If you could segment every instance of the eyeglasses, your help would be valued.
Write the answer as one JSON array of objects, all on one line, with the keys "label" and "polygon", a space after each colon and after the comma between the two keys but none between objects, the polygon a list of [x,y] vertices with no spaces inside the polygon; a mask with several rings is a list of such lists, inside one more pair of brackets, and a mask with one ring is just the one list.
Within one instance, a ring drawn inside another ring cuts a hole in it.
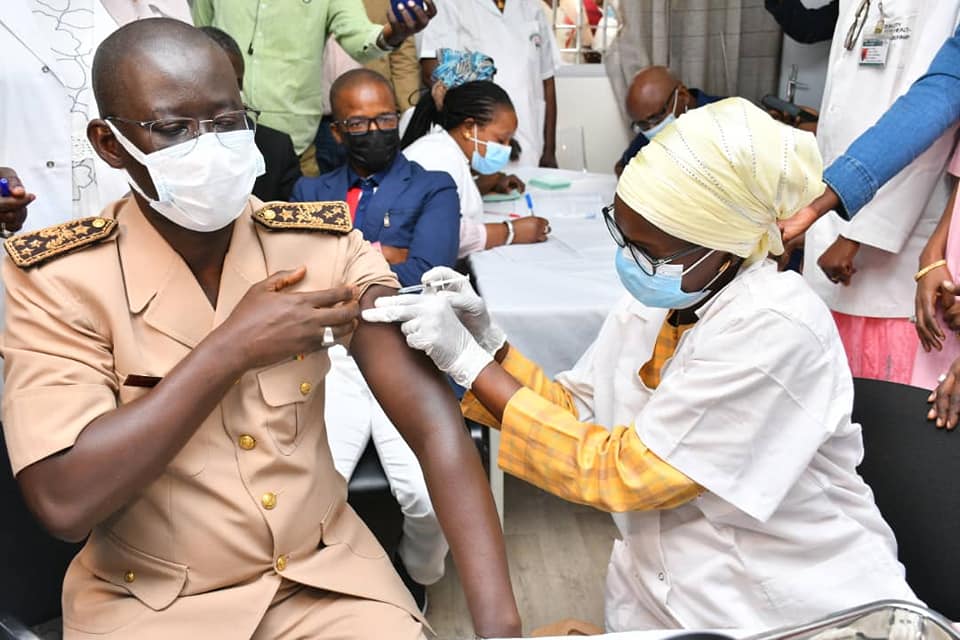
[{"label": "eyeglasses", "polygon": [[854,21],[847,32],[844,44],[845,49],[849,51],[853,50],[865,24],[871,3],[870,0],[862,0],[857,10]]},{"label": "eyeglasses", "polygon": [[154,150],[162,149],[182,145],[180,156],[185,156],[193,150],[205,124],[209,123],[209,127],[216,135],[221,144],[228,147],[233,147],[243,142],[235,136],[221,135],[238,131],[255,130],[260,111],[248,107],[243,109],[225,112],[211,119],[200,119],[189,117],[168,118],[146,121],[138,121],[117,116],[106,116],[104,119],[138,126],[147,130]]},{"label": "eyeglasses", "polygon": [[674,90],[672,91],[660,110],[655,114],[647,118],[634,121],[631,124],[634,133],[640,133],[657,125],[667,117],[669,112],[673,112],[676,108],[676,101],[678,98],[679,89],[681,85],[677,84]]},{"label": "eyeglasses", "polygon": [[621,248],[629,248],[632,257],[642,271],[649,276],[654,276],[660,266],[671,263],[678,259],[707,248],[696,246],[681,250],[663,258],[657,259],[650,256],[641,248],[626,238],[613,216],[614,205],[610,204],[601,210],[607,227],[616,244]]},{"label": "eyeglasses", "polygon": [[334,122],[342,129],[351,135],[363,135],[369,132],[372,124],[376,123],[377,129],[381,131],[398,129],[399,124],[400,114],[396,112],[381,114],[372,118],[362,117],[355,117]]}]

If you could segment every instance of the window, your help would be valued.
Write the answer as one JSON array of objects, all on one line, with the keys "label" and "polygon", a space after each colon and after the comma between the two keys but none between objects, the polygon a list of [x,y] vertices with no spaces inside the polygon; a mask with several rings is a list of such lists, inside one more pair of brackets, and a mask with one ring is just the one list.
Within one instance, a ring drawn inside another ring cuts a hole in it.
[{"label": "window", "polygon": [[553,26],[558,48],[563,62],[573,64],[600,63],[604,52],[617,34],[619,25],[618,16],[618,2],[623,0],[542,0],[550,22]]}]

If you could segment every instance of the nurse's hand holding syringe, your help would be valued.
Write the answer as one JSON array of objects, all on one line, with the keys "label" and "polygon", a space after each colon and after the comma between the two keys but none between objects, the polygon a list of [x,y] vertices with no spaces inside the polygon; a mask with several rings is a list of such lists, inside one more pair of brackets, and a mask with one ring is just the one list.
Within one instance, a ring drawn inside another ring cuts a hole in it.
[{"label": "nurse's hand holding syringe", "polygon": [[421,279],[422,284],[397,290],[399,294],[423,291],[429,294],[442,294],[453,309],[459,319],[484,350],[493,355],[502,347],[506,340],[504,332],[492,322],[483,300],[474,290],[469,282],[469,278],[448,267],[435,267],[424,274]]}]

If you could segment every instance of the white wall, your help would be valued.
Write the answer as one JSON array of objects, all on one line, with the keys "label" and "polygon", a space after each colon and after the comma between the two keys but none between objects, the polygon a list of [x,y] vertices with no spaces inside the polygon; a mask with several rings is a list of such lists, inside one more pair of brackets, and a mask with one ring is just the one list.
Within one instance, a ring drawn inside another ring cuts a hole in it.
[{"label": "white wall", "polygon": [[[613,173],[613,167],[631,140],[630,130],[622,117],[603,65],[599,64],[584,65],[565,65],[559,68],[556,80],[558,111],[557,136],[557,150],[558,162],[561,168],[577,170],[583,169],[601,173]],[[585,154],[582,152],[581,139],[586,143]],[[582,166],[585,155],[586,167]]]}]

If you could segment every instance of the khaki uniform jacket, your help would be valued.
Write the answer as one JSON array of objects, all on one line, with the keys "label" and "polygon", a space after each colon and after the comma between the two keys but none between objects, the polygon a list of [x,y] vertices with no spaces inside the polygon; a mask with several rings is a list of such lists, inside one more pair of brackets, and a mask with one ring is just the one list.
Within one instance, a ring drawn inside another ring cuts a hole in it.
[{"label": "khaki uniform jacket", "polygon": [[[250,637],[267,609],[283,579],[335,592],[394,604],[423,620],[380,545],[346,503],[346,484],[333,465],[324,427],[324,378],[330,363],[324,350],[245,373],[158,478],[127,505],[95,528],[66,574],[63,593],[64,638],[209,639]],[[398,286],[385,261],[355,231],[339,235],[316,231],[267,230],[249,217],[257,201],[237,220],[224,265],[217,307],[214,311],[188,267],[146,220],[130,196],[107,207],[101,216],[118,220],[118,230],[108,239],[32,268],[19,269],[5,256],[2,272],[8,291],[4,353],[7,385],[3,403],[3,426],[14,472],[72,445],[84,427],[97,417],[149,393],[151,389],[123,384],[130,375],[162,377],[229,315],[250,286],[274,272],[306,264],[308,274],[296,289],[309,291],[353,283],[363,290],[373,284]]]}]

